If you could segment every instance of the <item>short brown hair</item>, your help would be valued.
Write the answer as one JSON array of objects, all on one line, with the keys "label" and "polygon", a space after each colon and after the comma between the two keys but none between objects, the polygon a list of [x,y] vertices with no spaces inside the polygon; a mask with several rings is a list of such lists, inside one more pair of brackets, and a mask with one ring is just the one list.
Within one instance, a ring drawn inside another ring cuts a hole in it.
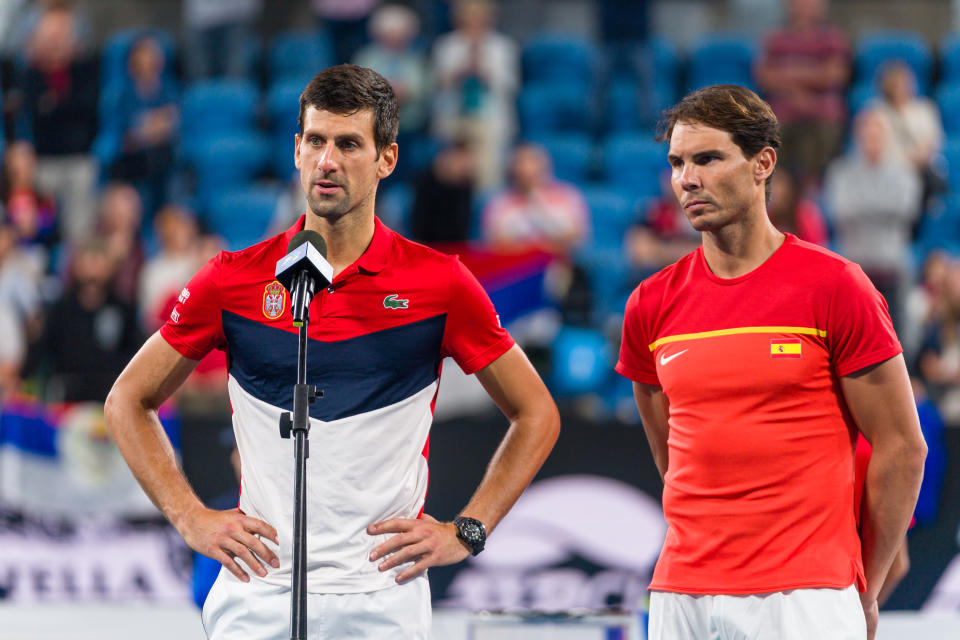
[{"label": "short brown hair", "polygon": [[[701,124],[728,132],[745,157],[751,158],[768,146],[776,150],[781,146],[780,125],[770,105],[749,89],[736,85],[725,84],[705,87],[683,97],[680,102],[665,111],[658,126],[656,140],[669,142],[675,125],[679,122]],[[766,194],[769,201],[771,183],[769,177],[766,182]]]},{"label": "short brown hair", "polygon": [[379,74],[371,69],[354,65],[344,64],[325,69],[314,77],[301,94],[298,120],[299,130],[302,135],[306,109],[311,106],[319,110],[324,110],[341,115],[349,115],[368,108],[373,114],[373,130],[375,146],[378,154],[396,140],[399,121],[398,102],[391,85]]}]

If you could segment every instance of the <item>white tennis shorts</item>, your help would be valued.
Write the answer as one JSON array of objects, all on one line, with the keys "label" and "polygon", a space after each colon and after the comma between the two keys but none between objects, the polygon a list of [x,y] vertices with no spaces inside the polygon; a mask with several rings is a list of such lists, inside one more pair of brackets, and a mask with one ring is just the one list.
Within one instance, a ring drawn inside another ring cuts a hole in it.
[{"label": "white tennis shorts", "polygon": [[694,595],[657,591],[651,591],[648,640],[836,640],[864,640],[866,636],[866,623],[858,592],[853,585],[845,589],[816,588],[752,595]]},{"label": "white tennis shorts", "polygon": [[[307,639],[312,640],[379,640],[383,639],[414,640],[429,640],[431,624],[431,599],[428,579],[423,575],[403,584],[369,593],[321,594],[307,593]],[[212,640],[290,640],[290,587],[276,587],[253,577],[247,584],[222,568],[203,606],[202,621],[207,637]]]}]

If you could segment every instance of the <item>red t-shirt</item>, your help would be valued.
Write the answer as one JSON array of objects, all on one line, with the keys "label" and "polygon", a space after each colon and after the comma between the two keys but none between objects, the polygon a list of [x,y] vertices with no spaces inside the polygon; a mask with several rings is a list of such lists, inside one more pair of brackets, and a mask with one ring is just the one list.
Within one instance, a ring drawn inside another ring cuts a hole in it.
[{"label": "red t-shirt", "polygon": [[661,386],[669,402],[668,466],[662,500],[669,530],[649,588],[658,590],[707,594],[765,593],[797,588],[861,586],[864,582],[853,504],[855,425],[844,403],[838,378],[894,356],[901,351],[884,300],[857,265],[833,253],[788,234],[782,246],[758,268],[739,278],[721,279],[709,270],[701,248],[641,283],[627,302],[618,372],[637,382]]}]

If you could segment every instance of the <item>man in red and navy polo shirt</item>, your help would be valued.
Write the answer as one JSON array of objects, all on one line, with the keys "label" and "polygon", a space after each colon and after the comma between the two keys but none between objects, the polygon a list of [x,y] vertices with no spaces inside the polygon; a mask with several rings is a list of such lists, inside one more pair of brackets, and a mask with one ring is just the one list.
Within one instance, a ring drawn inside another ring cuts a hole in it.
[{"label": "man in red and navy polo shirt", "polygon": [[[294,152],[309,210],[285,233],[238,252],[221,252],[186,285],[167,323],[144,346],[117,381],[106,405],[107,420],[114,438],[142,486],[191,547],[225,565],[205,604],[203,620],[208,636],[220,639],[288,638],[293,498],[292,440],[280,439],[277,427],[281,413],[291,409],[297,354],[297,334],[291,323],[289,294],[274,280],[274,269],[293,235],[305,228],[323,235],[335,278],[311,302],[307,378],[326,392],[311,408],[312,451],[308,463],[307,582],[310,635],[325,638],[427,638],[430,630],[430,599],[425,569],[457,562],[482,549],[485,537],[503,517],[543,463],[557,437],[559,421],[555,405],[535,370],[501,325],[487,294],[457,259],[401,238],[373,216],[376,187],[397,164],[397,103],[391,87],[372,70],[344,65],[322,71],[309,83],[300,100],[300,128]],[[223,512],[207,509],[197,498],[178,469],[156,417],[156,408],[180,385],[200,358],[215,348],[225,351],[229,361],[229,389],[242,471],[240,508]],[[443,358],[449,356],[478,379],[512,423],[477,492],[454,522],[439,522],[422,512],[426,492],[428,437]]]}]

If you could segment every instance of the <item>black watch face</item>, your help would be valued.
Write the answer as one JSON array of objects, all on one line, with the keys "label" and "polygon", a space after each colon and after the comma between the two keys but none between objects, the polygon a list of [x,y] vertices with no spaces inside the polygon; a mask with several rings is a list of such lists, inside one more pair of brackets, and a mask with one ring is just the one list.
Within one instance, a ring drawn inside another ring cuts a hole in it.
[{"label": "black watch face", "polygon": [[465,543],[471,547],[473,556],[477,554],[484,548],[486,535],[483,524],[479,521],[468,518],[458,518],[455,523],[458,528],[458,535]]},{"label": "black watch face", "polygon": [[461,529],[463,536],[471,543],[475,544],[481,542],[482,538],[482,533],[479,526],[473,522],[465,522]]}]

